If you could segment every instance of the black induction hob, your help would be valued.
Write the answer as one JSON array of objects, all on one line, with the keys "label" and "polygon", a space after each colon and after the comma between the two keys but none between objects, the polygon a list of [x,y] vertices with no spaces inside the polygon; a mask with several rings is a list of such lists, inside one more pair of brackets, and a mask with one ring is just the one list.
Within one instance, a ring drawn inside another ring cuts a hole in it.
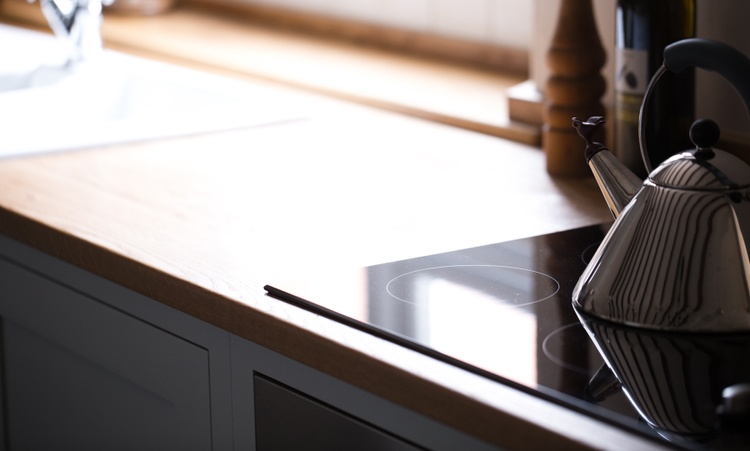
[{"label": "black induction hob", "polygon": [[[291,281],[277,281],[265,287],[271,296],[415,350],[470,371],[658,440],[662,437],[643,420],[621,389],[594,402],[587,387],[604,362],[571,305],[571,294],[578,279],[610,227],[606,224],[366,267],[353,282],[357,287],[343,296],[332,296],[333,280],[319,277],[301,284]],[[693,443],[688,439],[679,446],[692,447]]]}]

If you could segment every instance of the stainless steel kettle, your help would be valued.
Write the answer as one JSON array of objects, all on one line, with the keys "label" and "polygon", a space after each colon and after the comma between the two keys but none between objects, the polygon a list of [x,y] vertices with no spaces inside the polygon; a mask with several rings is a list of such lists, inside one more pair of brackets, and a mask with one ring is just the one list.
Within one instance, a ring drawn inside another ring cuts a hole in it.
[{"label": "stainless steel kettle", "polygon": [[645,144],[643,126],[650,96],[661,76],[668,71],[677,73],[694,68],[715,71],[727,79],[744,100],[746,106],[750,111],[750,60],[734,48],[718,42],[701,39],[687,39],[668,46],[664,53],[664,64],[651,80],[644,98],[640,117],[641,151],[650,176],[643,182],[623,165],[601,144],[592,140],[593,133],[603,122],[602,117],[593,117],[584,122],[574,118],[573,125],[587,142],[586,155],[589,165],[616,220],[578,282],[573,294],[573,305],[579,312],[619,324],[655,330],[689,332],[750,332],[750,167],[737,157],[713,147],[719,137],[718,125],[709,120],[696,121],[689,132],[695,148],[673,156],[651,172]]}]

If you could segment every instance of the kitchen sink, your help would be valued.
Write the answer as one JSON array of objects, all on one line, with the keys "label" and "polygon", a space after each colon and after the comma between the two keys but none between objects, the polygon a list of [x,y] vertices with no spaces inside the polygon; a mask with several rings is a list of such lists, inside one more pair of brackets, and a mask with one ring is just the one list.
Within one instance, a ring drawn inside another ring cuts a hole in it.
[{"label": "kitchen sink", "polygon": [[0,52],[0,137],[0,159],[44,152],[50,152],[241,128],[304,118],[300,107],[284,93],[262,86],[106,50],[95,59],[68,67],[64,64],[57,40],[50,35],[0,24],[0,41],[5,42]]}]

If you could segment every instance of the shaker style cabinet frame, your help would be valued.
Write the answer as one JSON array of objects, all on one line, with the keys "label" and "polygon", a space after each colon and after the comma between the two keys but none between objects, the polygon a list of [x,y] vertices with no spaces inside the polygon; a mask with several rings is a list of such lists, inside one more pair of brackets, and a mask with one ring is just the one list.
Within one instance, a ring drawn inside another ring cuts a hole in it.
[{"label": "shaker style cabinet frame", "polygon": [[346,450],[408,450],[419,449],[442,450],[470,449],[478,451],[498,449],[484,442],[366,391],[233,334],[231,338],[232,362],[233,412],[235,444],[257,443],[257,450],[284,449],[302,443],[308,444],[307,449]]},{"label": "shaker style cabinet frame", "polygon": [[0,236],[0,336],[2,419],[0,447],[10,449],[144,449],[231,449],[231,393],[229,365],[228,334],[203,322],[13,241]]},{"label": "shaker style cabinet frame", "polygon": [[417,449],[494,449],[483,442],[226,331],[10,239],[0,235],[0,449],[86,449],[270,450],[297,446],[312,449],[412,450]]}]

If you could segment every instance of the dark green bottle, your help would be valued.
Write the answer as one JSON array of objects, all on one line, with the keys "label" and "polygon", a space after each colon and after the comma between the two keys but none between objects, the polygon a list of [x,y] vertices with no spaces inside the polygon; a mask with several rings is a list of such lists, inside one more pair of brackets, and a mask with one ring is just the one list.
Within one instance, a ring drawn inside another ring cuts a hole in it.
[{"label": "dark green bottle", "polygon": [[[618,0],[616,11],[615,87],[615,142],[612,148],[620,160],[641,177],[647,176],[642,160],[639,143],[638,122],[643,96],[650,79],[663,62],[663,51],[666,46],[676,41],[695,36],[696,0]],[[659,81],[648,106],[648,123],[644,124],[650,160],[653,168],[669,157],[692,146],[689,139],[689,127],[694,119],[695,101],[695,77],[693,71],[678,75],[668,73]]]}]

